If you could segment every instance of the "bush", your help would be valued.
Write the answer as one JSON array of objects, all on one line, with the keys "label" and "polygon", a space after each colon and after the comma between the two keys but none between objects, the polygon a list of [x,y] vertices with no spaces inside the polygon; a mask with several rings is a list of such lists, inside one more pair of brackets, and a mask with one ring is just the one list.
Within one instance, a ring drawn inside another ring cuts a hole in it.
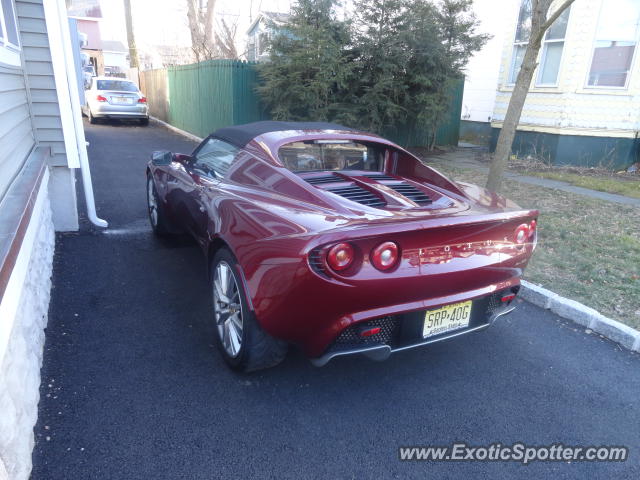
[{"label": "bush", "polygon": [[471,11],[471,0],[444,0],[437,4],[427,0],[356,0],[353,19],[341,19],[338,14],[339,2],[335,0],[299,0],[292,10],[292,15],[285,26],[270,25],[274,32],[270,47],[270,60],[258,66],[262,84],[257,91],[275,119],[290,120],[323,120],[340,122],[380,134],[385,128],[416,124],[432,132],[432,138],[448,107],[451,82],[460,77],[469,57],[485,43],[489,36],[476,34],[477,21]]}]

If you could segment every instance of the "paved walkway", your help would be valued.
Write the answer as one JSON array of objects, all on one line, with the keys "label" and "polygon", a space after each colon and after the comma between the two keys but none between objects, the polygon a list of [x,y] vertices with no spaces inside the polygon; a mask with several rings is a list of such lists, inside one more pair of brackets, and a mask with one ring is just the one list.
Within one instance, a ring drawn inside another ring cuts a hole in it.
[{"label": "paved walkway", "polygon": [[[523,183],[561,190],[611,202],[640,207],[640,199],[585,188],[573,185],[567,182],[524,175],[511,172],[505,172],[505,177]],[[432,157],[443,161],[451,163],[457,167],[471,169],[487,173],[489,169],[484,163],[474,159],[475,154],[479,149],[465,147],[440,155]]]}]

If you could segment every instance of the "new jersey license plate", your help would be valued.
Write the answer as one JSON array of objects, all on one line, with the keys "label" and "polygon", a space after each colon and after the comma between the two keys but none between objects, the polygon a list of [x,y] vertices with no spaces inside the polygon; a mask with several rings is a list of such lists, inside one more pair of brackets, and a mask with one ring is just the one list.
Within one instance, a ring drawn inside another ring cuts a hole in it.
[{"label": "new jersey license plate", "polygon": [[426,338],[441,334],[462,328],[468,327],[471,313],[472,301],[467,301],[444,306],[437,309],[426,311],[423,329],[423,337]]}]

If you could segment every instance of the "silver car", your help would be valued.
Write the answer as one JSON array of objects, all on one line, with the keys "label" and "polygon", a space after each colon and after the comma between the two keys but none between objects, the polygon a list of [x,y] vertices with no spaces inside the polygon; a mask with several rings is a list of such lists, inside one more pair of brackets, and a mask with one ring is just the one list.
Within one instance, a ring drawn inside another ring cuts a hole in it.
[{"label": "silver car", "polygon": [[129,80],[111,77],[93,77],[90,88],[85,91],[86,104],[83,111],[93,125],[100,118],[117,119],[132,119],[139,120],[142,125],[148,124],[149,118],[147,101],[135,84]]}]

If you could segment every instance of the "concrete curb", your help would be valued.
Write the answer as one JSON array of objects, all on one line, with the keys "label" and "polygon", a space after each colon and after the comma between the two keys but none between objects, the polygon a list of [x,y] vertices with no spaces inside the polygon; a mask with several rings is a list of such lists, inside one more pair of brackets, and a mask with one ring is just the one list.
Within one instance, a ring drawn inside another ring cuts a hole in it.
[{"label": "concrete curb", "polygon": [[550,310],[561,317],[572,321],[599,334],[608,339],[613,341],[630,350],[640,353],[640,332],[615,320],[606,317],[595,310],[578,302],[561,296],[542,287],[523,280],[521,284],[520,298],[542,308]]},{"label": "concrete curb", "polygon": [[194,135],[178,128],[155,117],[151,116],[149,118],[154,122],[159,124],[171,130],[192,140],[198,142],[202,142],[203,138]]}]

